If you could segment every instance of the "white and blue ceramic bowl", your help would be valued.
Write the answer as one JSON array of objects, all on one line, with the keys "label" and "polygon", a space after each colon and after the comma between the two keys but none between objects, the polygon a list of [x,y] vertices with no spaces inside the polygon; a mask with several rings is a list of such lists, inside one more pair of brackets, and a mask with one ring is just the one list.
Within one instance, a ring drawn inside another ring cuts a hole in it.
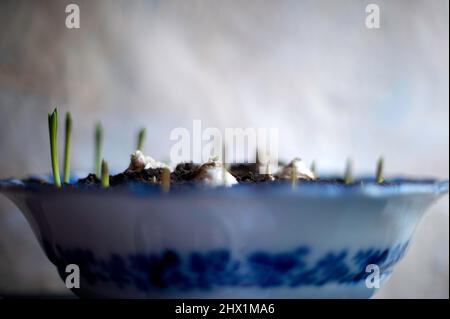
[{"label": "white and blue ceramic bowl", "polygon": [[17,180],[0,181],[0,190],[16,204],[24,214],[49,259],[57,268],[62,278],[66,278],[66,266],[73,263],[79,266],[81,277],[80,288],[74,288],[73,292],[83,297],[144,298],[369,298],[377,289],[366,285],[366,280],[373,272],[366,269],[368,265],[377,265],[382,283],[389,277],[395,264],[402,258],[411,242],[411,238],[426,209],[443,194],[448,192],[448,182],[398,179],[387,185],[378,185],[369,179],[358,185],[298,184],[295,190],[289,184],[238,186],[230,188],[176,190],[168,194],[161,193],[158,188],[134,184],[124,189],[103,190],[95,187],[55,189]]}]

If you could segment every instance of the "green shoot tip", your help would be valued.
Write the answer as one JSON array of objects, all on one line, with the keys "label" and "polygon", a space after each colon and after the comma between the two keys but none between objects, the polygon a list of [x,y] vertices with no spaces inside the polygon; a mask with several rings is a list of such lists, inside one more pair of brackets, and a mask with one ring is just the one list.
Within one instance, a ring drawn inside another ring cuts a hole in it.
[{"label": "green shoot tip", "polygon": [[351,159],[348,159],[346,165],[346,167],[344,176],[344,180],[345,184],[349,184],[353,183],[353,163]]},{"label": "green shoot tip", "polygon": [[101,174],[101,164],[102,158],[103,138],[103,130],[102,126],[100,122],[97,122],[95,129],[95,173],[97,177],[102,175]]},{"label": "green shoot tip", "polygon": [[147,129],[143,128],[139,130],[138,135],[137,150],[141,151],[143,150],[144,142],[145,142],[146,130]]},{"label": "green shoot tip", "polygon": [[107,162],[104,160],[102,160],[101,165],[101,184],[103,188],[107,188],[110,186],[109,181],[109,171]]},{"label": "green shoot tip", "polygon": [[379,184],[383,183],[385,181],[384,176],[384,171],[383,173],[384,167],[384,161],[383,157],[380,157],[377,162],[376,175],[376,182]]},{"label": "green shoot tip", "polygon": [[53,112],[48,115],[48,120],[49,132],[51,160],[55,186],[59,189],[61,186],[61,181],[59,169],[58,146],[57,138],[58,124],[58,113],[56,107]]},{"label": "green shoot tip", "polygon": [[65,127],[65,139],[64,160],[64,183],[69,183],[70,179],[70,162],[71,146],[72,124],[72,117],[70,112],[66,112]]}]

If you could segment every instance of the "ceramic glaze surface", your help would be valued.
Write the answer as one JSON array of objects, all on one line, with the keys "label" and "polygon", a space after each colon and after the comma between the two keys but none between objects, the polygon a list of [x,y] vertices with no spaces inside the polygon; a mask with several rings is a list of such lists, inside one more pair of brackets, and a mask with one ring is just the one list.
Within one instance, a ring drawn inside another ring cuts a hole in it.
[{"label": "ceramic glaze surface", "polygon": [[134,184],[124,191],[106,190],[94,188],[57,190],[10,180],[0,182],[0,190],[14,201],[24,214],[50,260],[57,268],[62,278],[66,278],[66,265],[75,264],[80,267],[81,287],[72,291],[82,297],[153,298],[368,298],[377,290],[365,285],[369,273],[365,267],[374,264],[379,268],[381,285],[390,276],[396,263],[404,256],[416,227],[427,207],[448,190],[448,183],[431,181],[414,182],[400,181],[387,187],[369,183],[353,186],[312,184],[299,186],[294,190],[288,185],[275,185],[268,187],[235,187],[228,189],[176,191],[164,196],[158,189]]}]

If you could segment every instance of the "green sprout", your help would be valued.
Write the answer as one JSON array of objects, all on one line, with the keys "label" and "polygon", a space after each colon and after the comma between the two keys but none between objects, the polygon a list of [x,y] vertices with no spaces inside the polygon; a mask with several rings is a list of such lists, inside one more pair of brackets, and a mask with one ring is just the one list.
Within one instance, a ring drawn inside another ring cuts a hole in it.
[{"label": "green sprout", "polygon": [[109,183],[109,171],[107,162],[104,160],[102,160],[101,165],[101,184],[103,188],[108,188],[110,184]]},{"label": "green sprout", "polygon": [[318,176],[317,172],[316,163],[314,160],[311,164],[310,169],[314,176],[315,177],[317,178]]},{"label": "green sprout", "polygon": [[297,172],[294,165],[292,165],[291,172],[291,182],[293,190],[295,187],[296,189],[297,181]]},{"label": "green sprout", "polygon": [[145,140],[146,132],[145,128],[141,128],[143,129],[139,130],[138,135],[137,150],[142,151],[143,149],[144,142]]},{"label": "green sprout", "polygon": [[226,145],[224,142],[222,145],[222,181],[225,182],[226,178],[227,170],[229,169],[228,165],[226,161]]},{"label": "green sprout", "polygon": [[353,183],[353,164],[351,160],[352,159],[348,159],[346,165],[345,173],[344,178],[344,180],[345,184],[349,184]]},{"label": "green sprout", "polygon": [[103,129],[100,122],[99,121],[96,125],[95,134],[95,170],[96,176],[101,176],[101,165],[102,161],[103,135]]},{"label": "green sprout", "polygon": [[255,159],[256,167],[260,167],[259,166],[261,163],[259,156],[259,151],[258,147],[256,148]]},{"label": "green sprout", "polygon": [[381,157],[380,157],[377,162],[376,175],[376,182],[380,184],[384,182],[384,176],[383,172],[384,164],[384,159]]},{"label": "green sprout", "polygon": [[162,169],[161,182],[161,187],[164,193],[168,193],[170,190],[170,171],[168,168],[164,168]]},{"label": "green sprout", "polygon": [[61,188],[61,182],[59,169],[58,148],[57,136],[58,122],[58,113],[56,107],[53,112],[54,113],[48,114],[49,135],[50,139],[50,147],[51,155],[52,169],[54,178],[54,182],[57,188]]},{"label": "green sprout", "polygon": [[69,183],[70,177],[70,161],[71,145],[72,123],[72,118],[70,112],[66,112],[65,127],[65,140],[64,161],[64,183]]}]

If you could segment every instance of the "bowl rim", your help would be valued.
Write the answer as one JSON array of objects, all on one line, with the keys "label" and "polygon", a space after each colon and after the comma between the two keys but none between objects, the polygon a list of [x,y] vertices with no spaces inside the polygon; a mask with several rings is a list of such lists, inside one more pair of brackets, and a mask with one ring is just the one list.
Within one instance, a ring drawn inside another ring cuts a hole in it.
[{"label": "bowl rim", "polygon": [[11,194],[24,193],[47,194],[70,194],[77,193],[101,195],[114,195],[123,194],[129,197],[142,197],[149,198],[162,197],[166,198],[187,197],[209,198],[214,197],[237,198],[256,196],[292,197],[313,198],[361,197],[374,198],[379,198],[420,195],[427,195],[435,197],[449,193],[449,181],[429,178],[394,177],[387,179],[388,184],[378,184],[373,177],[358,177],[353,184],[346,184],[299,182],[294,189],[289,181],[284,182],[261,184],[241,184],[230,187],[210,187],[197,184],[183,185],[183,187],[175,187],[168,193],[162,193],[160,186],[134,182],[121,186],[104,189],[96,185],[83,185],[75,184],[78,178],[73,178],[70,183],[71,187],[63,187],[59,189],[53,187],[52,174],[31,175],[30,178],[44,179],[50,184],[40,184],[24,179],[12,178],[0,180],[0,193]]}]

